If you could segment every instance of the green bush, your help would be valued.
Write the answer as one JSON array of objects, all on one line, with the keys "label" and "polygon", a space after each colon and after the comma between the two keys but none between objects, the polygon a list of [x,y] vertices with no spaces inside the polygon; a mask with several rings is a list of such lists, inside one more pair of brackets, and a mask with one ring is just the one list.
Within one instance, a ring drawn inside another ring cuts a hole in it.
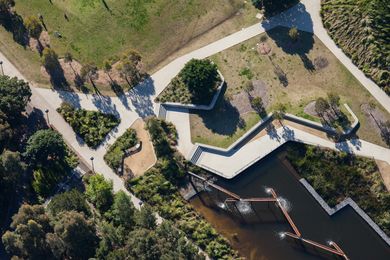
[{"label": "green bush", "polygon": [[227,240],[217,233],[217,231],[197,213],[195,209],[185,201],[182,198],[178,192],[177,187],[168,180],[164,176],[156,166],[148,171],[142,176],[128,181],[128,187],[135,195],[155,208],[163,218],[171,221],[191,239],[213,259],[228,259],[237,258],[237,252],[232,249]]},{"label": "green bush", "polygon": [[387,191],[376,165],[375,161],[365,158],[360,158],[346,153],[342,153],[316,147],[299,144],[294,144],[288,148],[287,157],[301,176],[305,178],[332,208],[347,197],[351,197],[384,231],[388,235],[390,235],[390,223],[389,219],[390,205],[390,195]]},{"label": "green bush", "polygon": [[70,103],[63,102],[57,110],[71,126],[76,133],[82,138],[89,147],[95,147],[99,145],[104,139],[109,132],[120,123],[120,119],[111,114],[105,114],[101,112],[97,111],[89,111],[82,109],[75,109]]},{"label": "green bush", "polygon": [[146,127],[149,132],[159,160],[157,164],[142,176],[129,180],[126,184],[128,189],[132,191],[135,195],[155,208],[164,219],[171,220],[181,230],[210,256],[214,259],[228,259],[237,258],[237,253],[230,246],[227,240],[220,236],[213,227],[200,216],[190,204],[183,200],[179,193],[177,184],[183,181],[185,174],[185,170],[192,167],[183,157],[178,155],[171,146],[176,145],[177,134],[176,130],[172,124],[153,117],[146,120]]},{"label": "green bush", "polygon": [[120,166],[125,155],[125,150],[129,149],[137,144],[138,140],[135,129],[128,128],[126,131],[123,135],[116,140],[114,144],[110,146],[107,152],[104,157],[104,159],[109,166],[115,171],[117,171]]},{"label": "green bush", "polygon": [[176,77],[171,81],[169,85],[160,95],[156,100],[159,102],[174,102],[186,104],[209,105],[213,98],[216,90],[221,81],[218,72],[217,67],[214,63],[207,59],[203,60],[191,59],[184,67]]}]

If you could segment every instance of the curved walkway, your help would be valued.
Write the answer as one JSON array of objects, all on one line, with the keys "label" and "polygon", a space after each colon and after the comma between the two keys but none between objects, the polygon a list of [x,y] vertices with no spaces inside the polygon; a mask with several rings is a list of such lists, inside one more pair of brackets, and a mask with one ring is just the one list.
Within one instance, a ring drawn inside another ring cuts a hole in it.
[{"label": "curved walkway", "polygon": [[[131,93],[115,98],[64,92],[56,92],[46,89],[42,89],[32,86],[33,95],[31,101],[31,105],[42,110],[49,109],[50,123],[63,135],[65,140],[76,150],[84,161],[91,166],[90,156],[94,156],[94,167],[107,178],[113,180],[115,190],[126,190],[121,179],[107,166],[103,159],[107,144],[111,144],[138,118],[154,114],[159,105],[154,102],[154,98],[163,90],[174,76],[179,72],[186,62],[193,58],[205,58],[260,34],[279,25],[291,27],[295,26],[299,29],[315,33],[334,54],[383,106],[390,114],[390,98],[373,82],[366,77],[333,42],[323,27],[319,13],[320,7],[320,0],[302,0],[299,4],[284,12],[270,19],[241,30],[213,43],[187,54],[175,60],[154,74],[147,80],[135,88]],[[63,99],[79,107],[113,113],[122,119],[121,124],[111,132],[103,144],[95,150],[91,149],[82,143],[71,128],[55,110]],[[169,110],[166,115],[168,120],[174,122],[178,129],[179,135],[178,149],[186,156],[193,147],[190,137],[188,110]],[[362,145],[359,150],[350,150],[362,155],[382,158],[387,153],[387,149],[361,141]],[[344,145],[326,142],[299,130],[293,129],[296,137],[308,143],[330,147]],[[20,72],[0,52],[0,60],[2,60],[5,74],[24,79]],[[251,149],[250,153],[258,156],[263,154],[262,150],[269,150],[277,143],[268,141],[264,144]],[[224,166],[237,165],[245,166],[246,161],[226,160]],[[215,163],[225,160],[221,155],[213,154]],[[199,161],[207,168],[206,157]],[[243,146],[243,152],[247,150],[252,146]],[[139,201],[133,197],[136,207]],[[215,168],[221,165],[211,165]]]}]

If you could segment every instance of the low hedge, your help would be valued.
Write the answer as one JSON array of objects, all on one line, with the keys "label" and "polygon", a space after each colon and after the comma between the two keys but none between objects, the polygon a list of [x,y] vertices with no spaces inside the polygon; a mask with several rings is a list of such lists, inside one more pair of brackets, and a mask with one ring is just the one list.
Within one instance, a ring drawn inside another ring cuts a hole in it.
[{"label": "low hedge", "polygon": [[110,146],[106,153],[104,157],[104,159],[109,166],[115,171],[117,171],[120,166],[125,155],[125,150],[126,150],[136,145],[138,141],[137,135],[135,130],[130,128],[128,129],[127,129],[125,133],[116,140],[114,144]]},{"label": "low hedge", "polygon": [[120,124],[120,120],[112,114],[105,114],[99,111],[90,111],[82,109],[78,109],[74,108],[70,103],[63,102],[57,110],[71,126],[76,133],[82,138],[89,147],[95,147],[99,145],[104,139],[109,132],[114,128]]}]

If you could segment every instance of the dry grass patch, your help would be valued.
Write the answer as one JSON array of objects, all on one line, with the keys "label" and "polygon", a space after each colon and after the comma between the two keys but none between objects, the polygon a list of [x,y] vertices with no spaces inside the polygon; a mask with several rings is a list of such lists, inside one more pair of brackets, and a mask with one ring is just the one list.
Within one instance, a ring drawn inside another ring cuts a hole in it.
[{"label": "dry grass patch", "polygon": [[[367,123],[368,115],[361,109],[361,105],[372,102],[378,110],[382,112],[385,118],[390,119],[390,115],[385,110],[338,60],[317,37],[312,34],[300,31],[298,41],[294,43],[289,37],[287,28],[279,27],[265,33],[226,50],[211,57],[225,78],[227,85],[227,95],[230,96],[242,92],[247,83],[254,80],[261,80],[269,86],[269,100],[268,111],[272,110],[278,102],[286,104],[287,112],[310,119],[318,121],[312,116],[305,114],[304,109],[307,104],[319,97],[326,97],[328,92],[333,92],[339,94],[341,98],[340,103],[347,103],[358,117],[361,124],[356,136],[379,145],[385,145],[380,135],[372,130],[372,125]],[[257,50],[258,44],[264,41],[264,35],[268,36],[266,42],[272,51],[268,55],[260,55]],[[286,77],[285,81],[280,81],[280,70]],[[221,115],[226,121],[230,120],[228,115]]]}]

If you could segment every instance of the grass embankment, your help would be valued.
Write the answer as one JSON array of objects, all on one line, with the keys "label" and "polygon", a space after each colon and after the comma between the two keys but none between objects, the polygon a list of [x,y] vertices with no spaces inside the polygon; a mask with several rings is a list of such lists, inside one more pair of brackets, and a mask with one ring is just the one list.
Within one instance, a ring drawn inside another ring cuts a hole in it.
[{"label": "grass embankment", "polygon": [[387,1],[377,0],[326,0],[321,2],[322,6],[321,13],[324,25],[333,39],[362,71],[370,77],[390,95],[390,61],[388,58],[390,55],[390,6]]},{"label": "grass embankment", "polygon": [[125,155],[125,151],[136,145],[138,141],[137,135],[134,129],[130,128],[128,129],[127,129],[125,133],[116,140],[113,145],[111,145],[104,156],[104,159],[109,166],[115,171],[119,171],[118,170],[123,160]]},{"label": "grass embankment", "polygon": [[168,123],[151,117],[146,123],[146,126],[150,133],[158,158],[157,164],[143,175],[129,181],[128,186],[135,195],[155,208],[162,217],[173,222],[175,226],[184,232],[188,238],[205,251],[212,259],[233,259],[237,258],[237,254],[230,246],[227,240],[217,233],[217,231],[196,212],[194,208],[181,197],[178,191],[178,184],[183,181],[186,168],[191,167],[180,155],[176,154],[174,148],[169,145],[176,143],[176,130]]},{"label": "grass embankment", "polygon": [[374,160],[355,156],[353,155],[301,144],[295,144],[288,148],[287,157],[301,177],[305,178],[332,208],[347,197],[351,197],[383,230],[388,235],[390,235],[390,196],[385,187],[379,171]]},{"label": "grass embankment", "polygon": [[[379,133],[372,130],[369,117],[361,108],[361,105],[371,103],[389,120],[390,116],[383,108],[357,80],[339,61],[315,35],[300,31],[297,42],[293,42],[289,36],[287,28],[278,27],[261,35],[248,40],[238,45],[221,52],[211,57],[225,78],[227,86],[225,97],[230,99],[236,95],[243,92],[248,83],[257,80],[263,81],[266,85],[266,96],[261,96],[263,100],[268,99],[267,112],[271,112],[280,102],[287,106],[287,112],[310,119],[316,119],[309,115],[305,115],[304,108],[311,102],[319,97],[326,97],[329,92],[337,93],[341,97],[340,104],[347,103],[360,121],[360,127],[357,132],[357,136],[368,141],[386,146]],[[237,132],[243,129],[237,126],[235,131],[220,135],[213,128],[208,126],[208,118],[214,118],[213,125],[222,125],[237,117],[237,109],[230,109],[228,113],[221,113],[216,110],[210,111],[206,117],[200,113],[192,114],[190,118],[193,131],[191,133],[193,141],[198,141],[198,137],[204,137],[202,141],[208,144],[218,144],[214,141],[218,138],[224,139],[225,145],[230,144],[240,136]],[[261,39],[270,48],[270,52],[265,55],[259,54],[257,44],[262,43]],[[285,75],[285,79],[279,80],[280,71]]]},{"label": "grass embankment", "polygon": [[71,126],[76,133],[83,139],[87,145],[94,148],[98,146],[104,139],[108,133],[120,123],[120,119],[111,114],[105,114],[101,112],[97,111],[89,111],[82,109],[76,109],[71,105],[65,102],[56,110],[58,111]]},{"label": "grass embankment", "polygon": [[[141,53],[147,72],[153,72],[159,64],[195,39],[193,46],[186,46],[186,52],[214,41],[241,28],[256,22],[256,10],[252,5],[244,3],[240,0],[221,0],[209,1],[205,0],[183,1],[166,0],[144,1],[108,0],[104,1],[54,0],[50,2],[38,0],[21,0],[16,2],[15,10],[22,19],[32,15],[41,14],[50,38],[50,45],[62,58],[66,52],[72,53],[74,59],[83,64],[94,62],[98,67],[102,67],[104,60],[121,56],[126,51],[134,49]],[[42,77],[38,53],[16,43],[13,39],[12,33],[1,27],[0,32],[1,51],[8,57],[25,76],[45,87],[51,86],[49,80]],[[213,33],[204,38],[198,37],[211,30]],[[56,32],[60,33],[62,37],[55,37]],[[104,86],[97,86],[108,92]]]}]

